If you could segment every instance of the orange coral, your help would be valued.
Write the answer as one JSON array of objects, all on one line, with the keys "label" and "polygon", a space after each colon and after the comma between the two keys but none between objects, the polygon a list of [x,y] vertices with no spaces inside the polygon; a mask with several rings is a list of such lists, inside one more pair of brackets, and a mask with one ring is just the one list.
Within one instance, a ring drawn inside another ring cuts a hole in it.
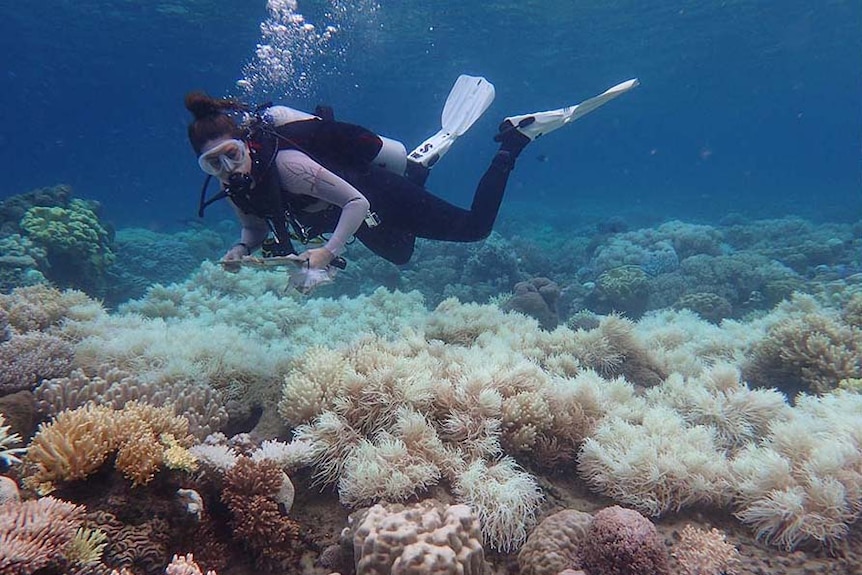
[{"label": "orange coral", "polygon": [[98,470],[112,452],[117,451],[116,467],[136,485],[147,484],[162,464],[165,450],[169,447],[158,442],[164,433],[178,439],[172,444],[189,445],[194,441],[188,433],[188,421],[173,414],[170,408],[159,408],[133,402],[117,411],[104,406],[87,405],[74,410],[60,412],[52,422],[41,425],[27,453],[26,462],[30,475],[26,482],[43,492],[49,491],[53,482],[83,479]]}]

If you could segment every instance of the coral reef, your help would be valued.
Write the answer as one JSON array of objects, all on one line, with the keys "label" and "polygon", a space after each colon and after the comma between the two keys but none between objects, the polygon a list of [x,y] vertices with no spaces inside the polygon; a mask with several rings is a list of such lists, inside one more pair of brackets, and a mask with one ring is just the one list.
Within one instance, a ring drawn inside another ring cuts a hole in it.
[{"label": "coral reef", "polygon": [[613,506],[601,510],[595,514],[588,528],[581,554],[584,567],[588,573],[596,575],[670,575],[669,557],[663,542],[652,523],[634,510]]},{"label": "coral reef", "polygon": [[47,497],[36,500],[21,502],[10,501],[0,505],[0,572],[18,575],[31,575],[48,568],[65,569],[70,566],[66,556],[67,548],[74,539],[83,519],[84,508],[52,497]]},{"label": "coral reef", "polygon": [[577,570],[581,568],[580,551],[592,519],[590,514],[572,509],[565,509],[547,517],[531,532],[526,542],[518,553],[518,562],[521,575],[555,575],[567,569]]},{"label": "coral reef", "polygon": [[295,561],[298,555],[297,541],[299,534],[298,524],[284,516],[279,509],[278,495],[286,478],[276,464],[268,461],[258,462],[243,456],[225,473],[222,499],[231,512],[231,523],[234,535],[245,544],[254,555],[257,567],[270,569],[279,567],[284,568],[290,561]]},{"label": "coral reef", "polygon": [[717,529],[713,528],[708,531],[696,528],[691,525],[686,525],[679,534],[679,540],[674,546],[672,555],[679,566],[680,575],[736,575],[740,572],[742,564],[740,555],[736,548],[726,541],[726,535]]},{"label": "coral reef", "polygon": [[376,504],[356,519],[353,534],[356,575],[433,575],[481,575],[485,572],[484,555],[479,532],[479,520],[466,505],[446,505],[432,499],[408,506],[397,504]]}]

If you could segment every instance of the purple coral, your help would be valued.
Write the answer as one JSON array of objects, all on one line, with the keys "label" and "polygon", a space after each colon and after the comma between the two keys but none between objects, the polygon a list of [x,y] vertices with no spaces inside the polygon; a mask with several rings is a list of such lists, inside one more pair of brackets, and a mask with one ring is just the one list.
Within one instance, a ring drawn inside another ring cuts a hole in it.
[{"label": "purple coral", "polygon": [[603,509],[595,514],[586,536],[581,552],[582,563],[587,572],[593,575],[670,575],[668,552],[654,525],[637,511],[616,506]]}]

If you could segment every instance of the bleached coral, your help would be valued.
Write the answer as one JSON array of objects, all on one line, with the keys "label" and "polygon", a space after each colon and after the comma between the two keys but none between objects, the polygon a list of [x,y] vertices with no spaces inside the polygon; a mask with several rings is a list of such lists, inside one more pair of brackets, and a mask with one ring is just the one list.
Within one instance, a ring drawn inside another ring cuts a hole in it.
[{"label": "bleached coral", "polygon": [[[175,554],[165,570],[165,575],[203,575],[203,574],[200,568],[194,560],[193,554],[189,553],[184,556],[180,556]],[[216,575],[216,572],[212,570],[208,570],[205,575]]]},{"label": "bleached coral", "polygon": [[0,461],[4,462],[7,466],[16,463],[22,463],[18,456],[27,452],[26,448],[20,447],[11,447],[22,442],[20,435],[16,433],[10,433],[10,426],[4,425],[5,421],[3,414],[0,412]]},{"label": "bleached coral", "polygon": [[223,472],[228,470],[234,466],[239,458],[239,453],[224,444],[197,444],[189,448],[190,453],[199,460]]},{"label": "bleached coral", "polygon": [[771,424],[768,437],[758,444],[751,444],[731,461],[734,476],[736,515],[744,522],[754,525],[758,538],[790,550],[810,539],[830,545],[843,538],[862,513],[862,423],[858,416],[862,409],[862,395],[838,390],[822,397],[800,396],[791,418]]},{"label": "bleached coral", "polygon": [[439,468],[415,453],[411,454],[403,440],[381,431],[372,442],[365,438],[351,451],[344,463],[344,467],[339,479],[339,499],[344,503],[353,507],[381,500],[402,501],[431,485],[436,484],[441,475]]},{"label": "bleached coral", "polygon": [[309,442],[295,441],[288,443],[281,442],[277,440],[265,440],[261,444],[251,455],[252,460],[257,462],[265,460],[270,460],[277,464],[282,470],[290,470],[297,469],[309,464],[311,462],[313,447]]},{"label": "bleached coral", "polygon": [[652,516],[656,516],[700,502],[721,504],[729,500],[730,493],[728,460],[718,448],[714,429],[702,425],[688,426],[678,413],[666,407],[648,407],[640,422],[632,422],[618,416],[611,416],[601,422],[595,432],[584,443],[578,458],[578,472],[594,489]]},{"label": "bleached coral", "polygon": [[529,531],[536,523],[535,514],[543,496],[534,477],[527,473],[511,458],[505,457],[490,466],[483,459],[472,462],[452,486],[459,501],[470,506],[479,517],[484,541],[493,548],[505,552],[516,550],[523,544]]},{"label": "bleached coral", "polygon": [[396,504],[377,504],[364,513],[353,531],[353,546],[355,551],[357,575],[459,575],[481,575],[484,571],[484,553],[480,538],[479,519],[466,505],[444,505],[432,499],[407,506]]},{"label": "bleached coral", "polygon": [[688,379],[674,373],[661,385],[647,391],[647,397],[652,404],[671,407],[684,418],[689,425],[705,425],[715,430],[720,445],[726,449],[737,450],[767,434],[769,424],[791,417],[791,408],[783,394],[773,389],[751,389],[741,380],[738,368],[727,363],[720,363],[707,368],[702,376]]}]

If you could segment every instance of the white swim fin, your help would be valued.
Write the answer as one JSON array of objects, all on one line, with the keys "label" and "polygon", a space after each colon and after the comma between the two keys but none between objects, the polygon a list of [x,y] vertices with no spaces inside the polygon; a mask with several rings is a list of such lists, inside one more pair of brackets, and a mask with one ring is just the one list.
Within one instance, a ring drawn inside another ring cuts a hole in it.
[{"label": "white swim fin", "polygon": [[[596,109],[611,100],[634,88],[640,84],[636,78],[616,85],[601,94],[573,106],[547,111],[509,117],[505,118],[500,128],[501,134],[513,129],[519,132],[531,140],[558,129]],[[499,133],[496,139],[500,140]]]},{"label": "white swim fin", "polygon": [[409,160],[428,168],[434,165],[451,147],[455,140],[466,132],[487,109],[493,101],[495,96],[494,86],[483,77],[460,75],[456,81],[447,98],[442,114],[440,131],[424,141],[407,156]]}]

